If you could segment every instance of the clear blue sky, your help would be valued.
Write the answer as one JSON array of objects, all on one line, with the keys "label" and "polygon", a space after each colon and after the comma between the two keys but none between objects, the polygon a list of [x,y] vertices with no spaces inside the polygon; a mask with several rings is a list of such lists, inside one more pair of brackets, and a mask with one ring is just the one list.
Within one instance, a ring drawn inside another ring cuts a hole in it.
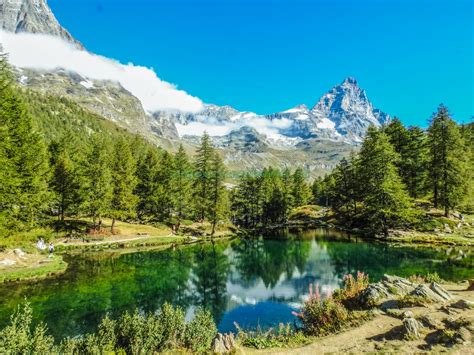
[{"label": "clear blue sky", "polygon": [[49,4],[62,24],[91,51],[126,62],[154,67],[159,76],[207,102],[221,105],[228,104],[238,109],[264,113],[277,112],[302,103],[312,106],[321,95],[348,76],[355,76],[376,107],[401,118],[405,123],[426,126],[427,120],[441,102],[448,106],[456,120],[468,122],[473,114],[473,0],[195,0],[49,0]]}]

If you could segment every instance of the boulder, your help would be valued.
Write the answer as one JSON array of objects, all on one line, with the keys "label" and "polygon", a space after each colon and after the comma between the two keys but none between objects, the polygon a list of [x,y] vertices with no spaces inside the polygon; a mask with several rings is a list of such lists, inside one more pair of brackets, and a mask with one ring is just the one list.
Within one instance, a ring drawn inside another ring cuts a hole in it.
[{"label": "boulder", "polygon": [[444,328],[444,327],[441,321],[434,319],[431,315],[427,314],[420,317],[420,319],[421,323],[425,326],[431,329],[435,329],[439,330]]},{"label": "boulder", "polygon": [[11,266],[16,264],[16,261],[15,260],[11,260],[11,259],[6,258],[2,260],[0,260],[0,265],[7,266]]},{"label": "boulder", "polygon": [[226,334],[218,333],[214,340],[213,339],[212,348],[213,353],[228,353],[232,351],[234,349],[235,345],[235,339],[233,333]]},{"label": "boulder", "polygon": [[419,339],[421,335],[420,332],[422,328],[423,327],[421,323],[414,318],[413,317],[410,317],[403,319],[403,328],[404,336],[405,338],[410,340]]},{"label": "boulder", "polygon": [[452,300],[453,298],[451,294],[440,285],[438,283],[434,282],[433,281],[430,285],[430,289],[435,293],[440,296],[443,300],[448,301]]},{"label": "boulder", "polygon": [[466,344],[467,344],[471,343],[472,335],[470,331],[466,328],[465,327],[461,327],[456,333],[457,337],[459,343]]},{"label": "boulder", "polygon": [[13,251],[15,255],[21,258],[24,258],[26,255],[26,253],[22,251],[22,250],[18,248],[19,249],[14,249]]},{"label": "boulder", "polygon": [[467,309],[474,309],[474,302],[462,299],[452,304],[451,303],[450,307],[464,310]]},{"label": "boulder", "polygon": [[429,302],[435,302],[435,303],[439,302],[443,302],[444,300],[441,296],[431,290],[428,286],[421,284],[420,283],[411,293],[410,291],[410,295],[417,296],[422,298]]}]

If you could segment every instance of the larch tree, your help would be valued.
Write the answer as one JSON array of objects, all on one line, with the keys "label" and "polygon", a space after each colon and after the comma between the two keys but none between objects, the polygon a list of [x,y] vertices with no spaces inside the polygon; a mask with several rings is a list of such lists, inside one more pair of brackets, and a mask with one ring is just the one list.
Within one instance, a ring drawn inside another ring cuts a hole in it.
[{"label": "larch tree", "polygon": [[465,151],[464,143],[458,126],[451,118],[448,110],[444,105],[440,105],[438,111],[432,119],[428,132],[429,158],[429,169],[433,194],[434,207],[443,206],[445,216],[449,217],[449,211],[453,209],[462,201],[463,195],[467,189],[467,181],[466,177],[467,161],[468,156]]},{"label": "larch tree", "polygon": [[178,150],[174,157],[174,169],[172,179],[172,191],[173,207],[176,213],[177,220],[176,227],[176,232],[179,230],[182,220],[189,212],[189,206],[192,194],[192,168],[187,155],[182,145],[181,144]]},{"label": "larch tree", "polygon": [[211,161],[214,154],[214,150],[209,135],[205,132],[201,139],[201,143],[196,152],[194,172],[195,170],[194,189],[194,197],[197,215],[202,222],[207,217],[206,212],[208,210],[210,202],[209,192],[210,188],[210,171]]},{"label": "larch tree", "polygon": [[113,184],[111,166],[112,163],[109,158],[111,153],[108,147],[110,141],[97,133],[92,137],[91,146],[87,153],[83,168],[84,174],[83,196],[84,196],[83,208],[87,215],[92,217],[94,229],[100,230],[102,225],[102,217],[108,214],[112,208]]},{"label": "larch tree", "polygon": [[123,220],[135,216],[138,199],[134,193],[137,182],[137,179],[135,174],[136,168],[136,164],[132,154],[129,142],[125,138],[121,137],[116,141],[114,148],[114,161],[112,165],[112,173],[113,191],[110,214],[112,218],[111,232],[114,233],[114,227],[117,219]]},{"label": "larch tree", "polygon": [[216,225],[220,221],[224,219],[228,211],[227,195],[224,183],[226,171],[221,155],[215,150],[211,156],[209,175],[209,200],[208,214],[211,225],[212,225],[211,236],[215,234]]},{"label": "larch tree", "polygon": [[367,219],[371,224],[372,231],[376,233],[382,232],[386,237],[390,228],[396,227],[410,219],[411,209],[411,202],[399,175],[396,166],[399,156],[395,151],[386,134],[371,126],[368,131],[360,152],[358,161],[360,174],[360,180],[364,185],[362,192],[362,199],[364,211]]}]

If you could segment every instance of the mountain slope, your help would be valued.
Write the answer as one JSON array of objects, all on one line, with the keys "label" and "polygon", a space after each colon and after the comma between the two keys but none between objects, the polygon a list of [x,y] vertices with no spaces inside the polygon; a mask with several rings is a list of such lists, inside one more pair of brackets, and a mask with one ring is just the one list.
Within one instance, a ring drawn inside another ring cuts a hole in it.
[{"label": "mountain slope", "polygon": [[[175,149],[181,142],[191,149],[197,144],[203,132],[208,131],[221,151],[227,164],[232,170],[257,169],[270,165],[281,167],[304,166],[311,175],[319,175],[333,168],[341,158],[358,147],[369,125],[381,126],[390,120],[389,116],[375,108],[353,78],[348,78],[322,96],[311,109],[302,104],[288,110],[268,115],[261,115],[251,112],[241,112],[229,106],[205,105],[197,112],[186,112],[180,109],[158,111],[144,108],[144,102],[115,80],[106,79],[95,80],[68,68],[68,63],[41,69],[33,65],[16,67],[18,80],[26,88],[58,97],[66,97],[88,111],[106,119],[131,132],[139,134],[151,142],[169,149]],[[46,0],[0,0],[0,23],[3,29],[12,32],[26,32],[48,34],[79,45],[66,30],[62,28],[47,5]],[[77,55],[82,56],[89,52],[79,50]]]},{"label": "mountain slope", "polygon": [[0,0],[0,28],[7,31],[16,33],[23,32],[43,34],[57,36],[80,47],[83,47],[78,41],[74,39],[68,31],[61,26],[48,5],[46,0]]}]

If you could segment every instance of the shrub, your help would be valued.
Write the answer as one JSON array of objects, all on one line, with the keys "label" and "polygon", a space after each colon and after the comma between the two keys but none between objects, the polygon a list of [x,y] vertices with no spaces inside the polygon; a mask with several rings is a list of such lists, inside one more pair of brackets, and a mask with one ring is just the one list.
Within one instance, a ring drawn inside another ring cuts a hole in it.
[{"label": "shrub", "polygon": [[237,338],[242,345],[248,347],[252,347],[258,349],[263,349],[277,347],[282,347],[302,345],[308,343],[309,339],[300,331],[294,330],[296,329],[289,324],[280,323],[278,329],[271,328],[266,331],[262,331],[260,327],[253,331],[244,331],[235,323],[238,333]]},{"label": "shrub", "polygon": [[194,352],[204,352],[211,348],[212,342],[215,337],[217,333],[217,328],[210,312],[201,308],[198,308],[195,315],[194,319],[186,325],[185,338],[185,343],[186,347]]},{"label": "shrub", "polygon": [[311,283],[309,289],[309,297],[305,302],[300,313],[293,313],[301,320],[305,334],[318,336],[336,332],[342,329],[349,316],[348,312],[344,305],[330,296],[324,300],[322,300],[319,292],[319,285],[316,285],[313,292],[313,285]]},{"label": "shrub", "polygon": [[368,275],[358,271],[355,279],[352,274],[345,275],[343,281],[344,279],[344,283],[343,288],[337,290],[334,294],[334,299],[344,304],[346,307],[351,309],[359,307],[358,297],[369,285],[369,279]]},{"label": "shrub", "polygon": [[166,302],[162,307],[157,319],[158,324],[161,331],[161,340],[159,343],[158,350],[161,351],[161,350],[177,348],[184,346],[185,318],[184,313],[180,307],[176,307],[176,308]]},{"label": "shrub", "polygon": [[443,279],[439,276],[437,272],[433,272],[435,273],[428,273],[425,275],[415,275],[417,274],[408,277],[408,280],[414,283],[432,283],[430,282],[442,283]]},{"label": "shrub", "polygon": [[10,324],[2,330],[0,332],[0,353],[2,354],[6,353],[10,354],[49,353],[53,346],[54,340],[51,336],[46,335],[47,330],[45,325],[41,323],[35,327],[32,326],[32,309],[27,301],[23,306],[18,306],[16,312],[12,315]]},{"label": "shrub", "polygon": [[401,308],[409,307],[424,306],[430,303],[429,300],[422,296],[416,295],[412,295],[409,294],[402,296],[397,299],[397,305]]}]

